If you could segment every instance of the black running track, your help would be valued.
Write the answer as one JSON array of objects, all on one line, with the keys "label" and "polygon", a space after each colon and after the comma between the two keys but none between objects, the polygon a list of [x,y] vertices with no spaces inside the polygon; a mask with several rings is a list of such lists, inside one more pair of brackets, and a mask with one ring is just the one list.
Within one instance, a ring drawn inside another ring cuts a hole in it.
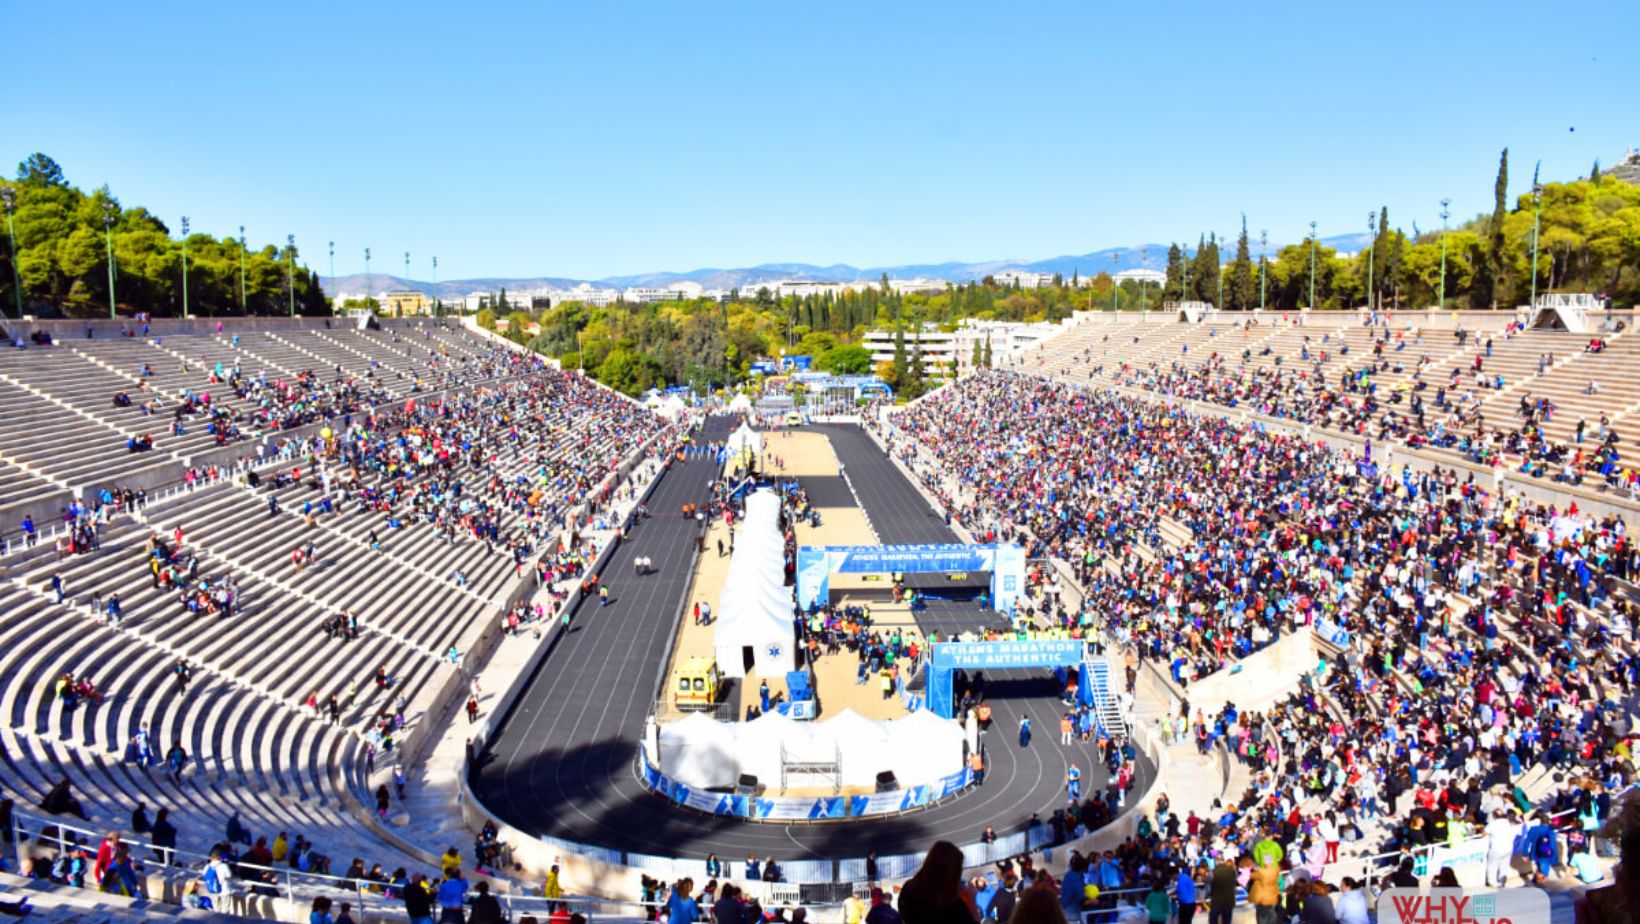
[{"label": "black running track", "polygon": [[[682,504],[701,500],[716,463],[691,460],[673,464],[657,485],[648,505],[655,517],[635,528],[606,573],[612,602],[600,608],[595,600],[577,607],[568,634],[555,633],[544,643],[554,646],[529,679],[529,685],[493,733],[471,777],[475,796],[490,812],[523,831],[608,848],[655,855],[737,858],[752,853],[784,859],[861,857],[870,849],[886,855],[922,850],[939,838],[972,843],[988,824],[1005,833],[1039,812],[1045,817],[1064,801],[1063,778],[1072,758],[1083,768],[1085,791],[1098,792],[1106,777],[1089,745],[1059,746],[1052,682],[1036,676],[991,678],[987,691],[996,708],[996,729],[983,737],[989,764],[985,784],[930,810],[888,819],[810,824],[752,823],[681,809],[645,790],[634,770],[643,724],[652,704],[658,666],[667,658],[666,643],[688,581],[695,527],[675,514]],[[891,477],[904,489],[886,493],[901,505],[870,509],[878,528],[897,515],[943,526],[892,464],[877,468],[853,454],[845,427],[837,436],[849,475],[868,507],[879,496],[873,482]],[[1030,748],[1019,748],[1015,729],[1020,712],[1031,715],[1035,733]],[[652,557],[657,573],[637,579],[626,566],[636,554]],[[731,430],[727,418],[711,418],[703,439],[722,440]],[[919,515],[904,501],[909,495],[923,505]]]},{"label": "black running track", "polygon": [[[901,471],[858,425],[826,425],[813,428],[826,434],[879,538],[884,544],[942,544],[962,541]],[[942,575],[923,575],[919,581],[908,576],[909,584],[939,596],[953,595],[960,600],[934,600],[916,614],[917,626],[925,632],[938,632],[943,639],[967,630],[1007,627],[1007,620],[997,612],[970,602],[976,589],[954,585]]]}]

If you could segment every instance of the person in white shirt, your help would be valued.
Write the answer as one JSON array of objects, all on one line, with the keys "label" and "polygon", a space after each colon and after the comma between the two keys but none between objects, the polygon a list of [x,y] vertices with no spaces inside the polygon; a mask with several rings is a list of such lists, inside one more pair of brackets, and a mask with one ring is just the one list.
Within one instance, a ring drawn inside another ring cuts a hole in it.
[{"label": "person in white shirt", "polygon": [[1514,851],[1515,842],[1521,831],[1521,826],[1511,819],[1509,812],[1499,810],[1486,825],[1487,851],[1485,873],[1485,884],[1490,887],[1504,887]]}]

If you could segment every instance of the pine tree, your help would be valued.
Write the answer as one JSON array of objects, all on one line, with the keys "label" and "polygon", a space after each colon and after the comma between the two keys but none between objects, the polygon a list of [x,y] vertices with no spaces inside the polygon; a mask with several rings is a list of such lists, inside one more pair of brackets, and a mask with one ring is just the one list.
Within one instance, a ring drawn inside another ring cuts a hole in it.
[{"label": "pine tree", "polygon": [[1249,310],[1256,305],[1257,287],[1253,272],[1245,215],[1243,215],[1241,231],[1238,238],[1235,257],[1231,265],[1227,296],[1230,309],[1235,310]]},{"label": "pine tree", "polygon": [[1601,165],[1598,157],[1594,162],[1589,179],[1593,183],[1598,184],[1601,179]]},{"label": "pine tree", "polygon": [[[1071,286],[1073,289],[1079,287],[1079,267],[1073,267],[1073,274],[1071,280]],[[1596,163],[1596,169],[1598,172],[1598,160]]]},{"label": "pine tree", "polygon": [[981,367],[983,362],[982,346],[980,340],[975,340],[973,346],[971,361],[971,366],[977,369]]},{"label": "pine tree", "polygon": [[984,343],[983,362],[983,366],[990,369],[993,365],[993,353],[991,340],[988,335]]}]

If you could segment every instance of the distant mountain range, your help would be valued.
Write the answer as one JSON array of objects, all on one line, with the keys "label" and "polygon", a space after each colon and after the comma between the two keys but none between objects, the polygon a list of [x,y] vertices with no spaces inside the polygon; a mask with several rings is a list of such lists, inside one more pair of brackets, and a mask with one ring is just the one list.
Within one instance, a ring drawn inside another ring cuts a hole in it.
[{"label": "distant mountain range", "polygon": [[[703,268],[685,272],[655,272],[587,280],[558,277],[481,277],[440,281],[436,284],[379,273],[367,278],[363,273],[320,279],[326,292],[353,295],[365,292],[367,285],[376,293],[391,290],[416,290],[430,296],[453,301],[474,292],[494,292],[504,289],[520,293],[546,289],[567,289],[584,282],[600,288],[661,287],[680,281],[694,281],[706,289],[750,289],[764,283],[790,279],[833,282],[875,281],[885,274],[894,279],[931,278],[961,283],[975,281],[1008,269],[1059,274],[1065,277],[1139,268],[1164,270],[1169,245],[1149,244],[1136,247],[1110,248],[1080,255],[1068,255],[1034,261],[1004,260],[971,263],[953,262],[860,268],[844,264],[825,266],[800,263],[775,263],[735,269]],[[1346,252],[1356,252],[1368,246],[1368,234],[1360,233],[1321,238],[1322,245]],[[1226,259],[1233,254],[1234,242],[1220,249]],[[1261,253],[1256,240],[1252,248],[1255,259]],[[1283,245],[1274,244],[1266,251],[1272,255]]]}]

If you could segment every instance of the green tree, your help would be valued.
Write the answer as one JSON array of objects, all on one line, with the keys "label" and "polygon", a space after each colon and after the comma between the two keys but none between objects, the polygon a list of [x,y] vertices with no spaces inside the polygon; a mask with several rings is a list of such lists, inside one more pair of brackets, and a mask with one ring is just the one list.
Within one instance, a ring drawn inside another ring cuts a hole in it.
[{"label": "green tree", "polygon": [[859,375],[869,373],[872,366],[871,353],[865,347],[851,344],[838,346],[822,354],[818,359],[819,368],[840,375]]}]

